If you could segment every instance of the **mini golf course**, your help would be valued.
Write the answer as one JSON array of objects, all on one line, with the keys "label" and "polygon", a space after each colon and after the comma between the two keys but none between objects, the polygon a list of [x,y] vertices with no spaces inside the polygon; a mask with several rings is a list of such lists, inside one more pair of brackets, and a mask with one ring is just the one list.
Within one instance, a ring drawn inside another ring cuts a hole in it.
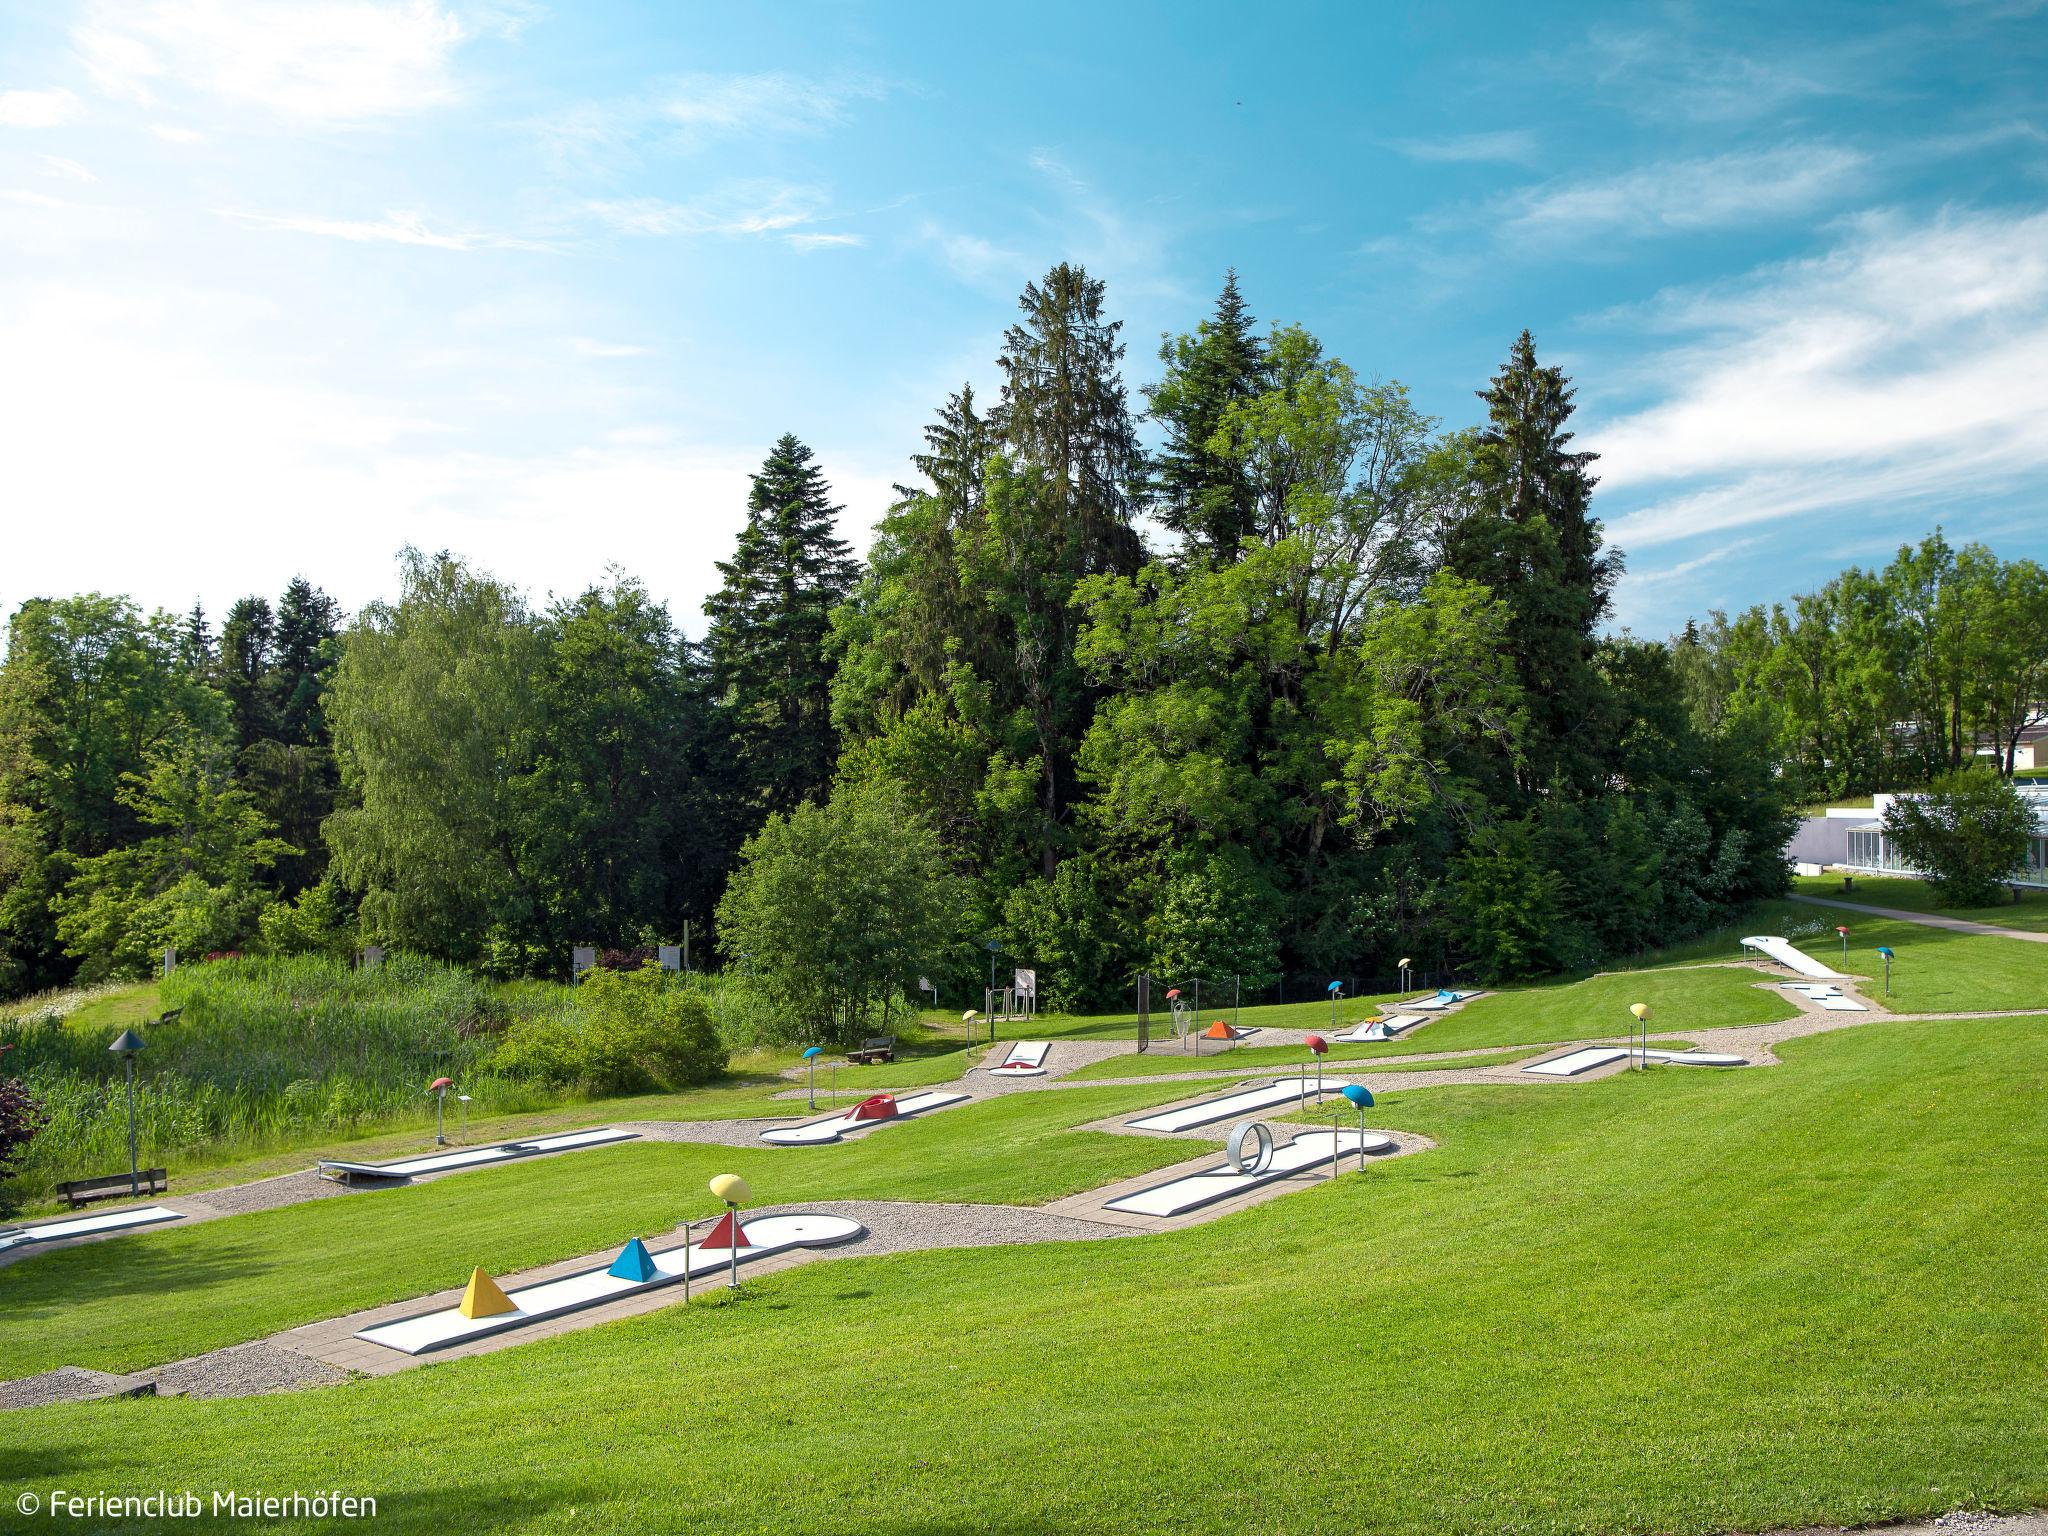
[{"label": "mini golf course", "polygon": [[[1902,1017],[1844,975],[1861,1014],[1781,989],[1767,969],[1722,965],[1462,999],[1398,1046],[1397,1061],[1327,1059],[1320,1106],[1310,1077],[1229,1081],[1230,1056],[1180,1060],[1175,1075],[1051,1072],[913,1112],[768,1125],[819,1134],[801,1159],[772,1143],[618,1140],[563,1157],[501,1156],[491,1177],[397,1182],[253,1214],[44,1245],[0,1271],[0,1379],[71,1365],[130,1373],[378,1308],[352,1336],[394,1373],[284,1396],[64,1404],[5,1415],[0,1465],[12,1482],[348,1487],[380,1495],[382,1523],[399,1530],[717,1527],[722,1530],[1735,1531],[2048,1503],[2041,1180],[2048,1140],[2036,1089],[2048,1072],[2048,1020]],[[1542,1038],[1561,1011],[1580,1017],[1550,1055],[1428,1060],[1438,1030]],[[1636,1073],[1609,1003],[1633,990],[1699,1050],[1654,1050]],[[706,1234],[705,1180],[733,1172],[795,1209],[746,1215]],[[1089,1207],[1124,1224],[1102,1241],[1036,1241],[1025,1215]],[[1372,1127],[1331,1127],[1344,1082],[1373,1084]],[[946,1236],[979,1209],[1016,1228],[952,1247]],[[1527,1069],[1617,1050],[1597,1069],[1552,1079]],[[1115,1479],[1044,1475],[1098,1462],[1120,1446]],[[773,1272],[731,1292],[735,1258]],[[809,1207],[897,1201],[872,1217]],[[1740,1063],[1743,1072],[1672,1072],[1666,1066]],[[1361,1398],[1372,1412],[1295,1412]],[[601,1322],[621,1300],[654,1309]]]}]

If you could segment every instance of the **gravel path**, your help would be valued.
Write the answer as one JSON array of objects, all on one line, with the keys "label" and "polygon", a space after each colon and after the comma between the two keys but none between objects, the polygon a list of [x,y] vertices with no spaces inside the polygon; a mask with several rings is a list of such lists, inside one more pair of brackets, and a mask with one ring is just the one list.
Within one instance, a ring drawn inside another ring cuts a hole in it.
[{"label": "gravel path", "polygon": [[141,1373],[156,1383],[159,1395],[202,1398],[247,1396],[335,1384],[347,1380],[349,1373],[290,1349],[266,1340],[225,1348]]},{"label": "gravel path", "polygon": [[213,1189],[179,1202],[180,1207],[202,1207],[220,1214],[243,1214],[347,1194],[352,1191],[339,1182],[322,1178],[315,1170],[305,1170],[245,1184]]},{"label": "gravel path", "polygon": [[1990,923],[1806,895],[1794,895],[1788,899],[1797,902],[1908,922],[1964,934],[2012,938],[2025,942],[2048,943],[2048,932],[2018,929]]},{"label": "gravel path", "polygon": [[0,1382],[0,1410],[43,1406],[56,1403],[90,1400],[134,1391],[140,1384],[133,1378],[72,1366],[62,1366],[30,1377]]}]

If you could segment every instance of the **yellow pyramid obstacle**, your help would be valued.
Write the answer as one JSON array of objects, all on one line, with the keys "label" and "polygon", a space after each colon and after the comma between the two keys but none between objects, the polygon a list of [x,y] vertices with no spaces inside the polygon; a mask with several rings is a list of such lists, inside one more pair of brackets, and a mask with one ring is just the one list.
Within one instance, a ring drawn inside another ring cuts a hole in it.
[{"label": "yellow pyramid obstacle", "polygon": [[473,1319],[494,1316],[517,1311],[516,1307],[492,1278],[479,1267],[474,1269],[458,1308],[463,1317]]}]

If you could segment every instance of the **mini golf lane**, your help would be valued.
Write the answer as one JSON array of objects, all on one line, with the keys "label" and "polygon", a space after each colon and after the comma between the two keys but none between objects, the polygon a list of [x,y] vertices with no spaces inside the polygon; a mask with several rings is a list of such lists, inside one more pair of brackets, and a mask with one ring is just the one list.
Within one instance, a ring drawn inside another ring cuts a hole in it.
[{"label": "mini golf lane", "polygon": [[1274,1150],[1271,1161],[1260,1171],[1238,1171],[1226,1160],[1213,1167],[1105,1203],[1104,1210],[1166,1218],[1218,1202],[1274,1182],[1330,1165],[1333,1158],[1390,1152],[1396,1144],[1391,1138],[1376,1132],[1309,1132]]},{"label": "mini golf lane", "polygon": [[1649,1062],[1676,1065],[1730,1067],[1748,1065],[1746,1058],[1722,1053],[1652,1049],[1644,1051],[1615,1047],[1589,1047],[1523,1067],[1525,1073],[1556,1077],[1571,1077],[1641,1055]]},{"label": "mini golf lane", "polygon": [[1044,1064],[1050,1050],[1050,1041],[1019,1041],[1010,1049],[999,1066],[983,1069],[990,1074],[1009,1077],[1044,1076],[1046,1070]]},{"label": "mini golf lane", "polygon": [[[599,1267],[505,1293],[515,1311],[470,1319],[452,1306],[359,1330],[354,1337],[414,1356],[682,1282],[686,1272],[691,1279],[724,1273],[732,1266],[733,1249],[698,1243],[651,1256],[654,1274],[645,1280],[626,1279]],[[845,1217],[816,1214],[766,1216],[740,1223],[745,1245],[738,1249],[739,1265],[795,1249],[829,1247],[854,1241],[867,1234],[864,1225]]]},{"label": "mini golf lane", "polygon": [[361,1179],[403,1180],[424,1174],[497,1164],[530,1156],[584,1149],[637,1138],[639,1133],[615,1128],[605,1128],[522,1141],[517,1141],[381,1164],[351,1162],[343,1160],[321,1160],[317,1170],[324,1177],[345,1182]]},{"label": "mini golf lane", "polygon": [[1419,1014],[1400,1014],[1381,1021],[1359,1023],[1350,1031],[1332,1038],[1339,1042],[1368,1042],[1395,1038],[1425,1021],[1424,1016]]},{"label": "mini golf lane", "polygon": [[[889,1095],[877,1095],[842,1112],[796,1126],[775,1128],[761,1133],[762,1141],[778,1145],[816,1145],[833,1143],[850,1133],[872,1126],[891,1124],[931,1111],[970,1100],[971,1095],[957,1092],[931,1091],[899,1099]],[[885,1112],[873,1111],[878,1100],[887,1100],[892,1108]]]},{"label": "mini golf lane", "polygon": [[63,1220],[10,1230],[0,1230],[0,1250],[75,1237],[105,1234],[142,1226],[183,1219],[183,1213],[163,1206],[150,1206],[123,1211]]},{"label": "mini golf lane", "polygon": [[1809,956],[1780,936],[1749,936],[1739,941],[1746,948],[1755,949],[1772,960],[1802,975],[1825,980],[1841,979],[1841,974]]},{"label": "mini golf lane", "polygon": [[[1234,1117],[1247,1115],[1303,1098],[1304,1094],[1316,1092],[1320,1086],[1314,1078],[1292,1078],[1278,1081],[1266,1086],[1206,1100],[1190,1106],[1150,1115],[1126,1122],[1127,1129],[1171,1132],[1192,1129]],[[1326,1091],[1335,1092],[1339,1085],[1332,1083]]]}]

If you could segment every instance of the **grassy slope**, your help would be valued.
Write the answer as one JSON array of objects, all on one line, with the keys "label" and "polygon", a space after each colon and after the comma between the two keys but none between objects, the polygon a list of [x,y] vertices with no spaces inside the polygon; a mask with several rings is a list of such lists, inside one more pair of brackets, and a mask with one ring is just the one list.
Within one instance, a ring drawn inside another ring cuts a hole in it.
[{"label": "grassy slope", "polygon": [[[2025,931],[2048,931],[2048,892],[2030,891],[2018,901],[2004,900],[1986,907],[1951,908],[1940,905],[1927,881],[1898,877],[1855,877],[1853,889],[1844,893],[1840,876],[1794,877],[1794,889],[1804,895],[1980,922]],[[1856,914],[1850,914],[1840,920],[1853,928]]]},{"label": "grassy slope", "polygon": [[[345,1488],[379,1495],[381,1530],[1113,1531],[1721,1531],[2048,1502],[2047,1228],[2037,1220],[2048,1127],[2032,1099],[2048,1063],[2048,1022],[2029,1019],[1866,1026],[1791,1044],[1783,1067],[1723,1075],[1664,1069],[1559,1091],[1456,1089],[1387,1096],[1374,1120],[1434,1135],[1440,1148],[1174,1236],[1111,1243],[838,1260],[760,1282],[741,1306],[682,1309],[391,1378],[282,1399],[94,1404],[10,1416],[0,1475],[17,1486]],[[150,1304],[175,1304],[164,1274]],[[311,1208],[334,1220],[356,1201]]]},{"label": "grassy slope", "polygon": [[0,1380],[67,1363],[112,1370],[131,1369],[461,1282],[474,1264],[500,1274],[618,1243],[716,1210],[705,1181],[725,1170],[748,1176],[763,1203],[839,1197],[1038,1203],[1182,1159],[1191,1151],[1184,1143],[1066,1131],[1069,1126],[1189,1095],[1183,1083],[1001,1097],[863,1135],[842,1146],[798,1150],[642,1143],[477,1171],[413,1187],[361,1194],[39,1254],[0,1271]]}]

